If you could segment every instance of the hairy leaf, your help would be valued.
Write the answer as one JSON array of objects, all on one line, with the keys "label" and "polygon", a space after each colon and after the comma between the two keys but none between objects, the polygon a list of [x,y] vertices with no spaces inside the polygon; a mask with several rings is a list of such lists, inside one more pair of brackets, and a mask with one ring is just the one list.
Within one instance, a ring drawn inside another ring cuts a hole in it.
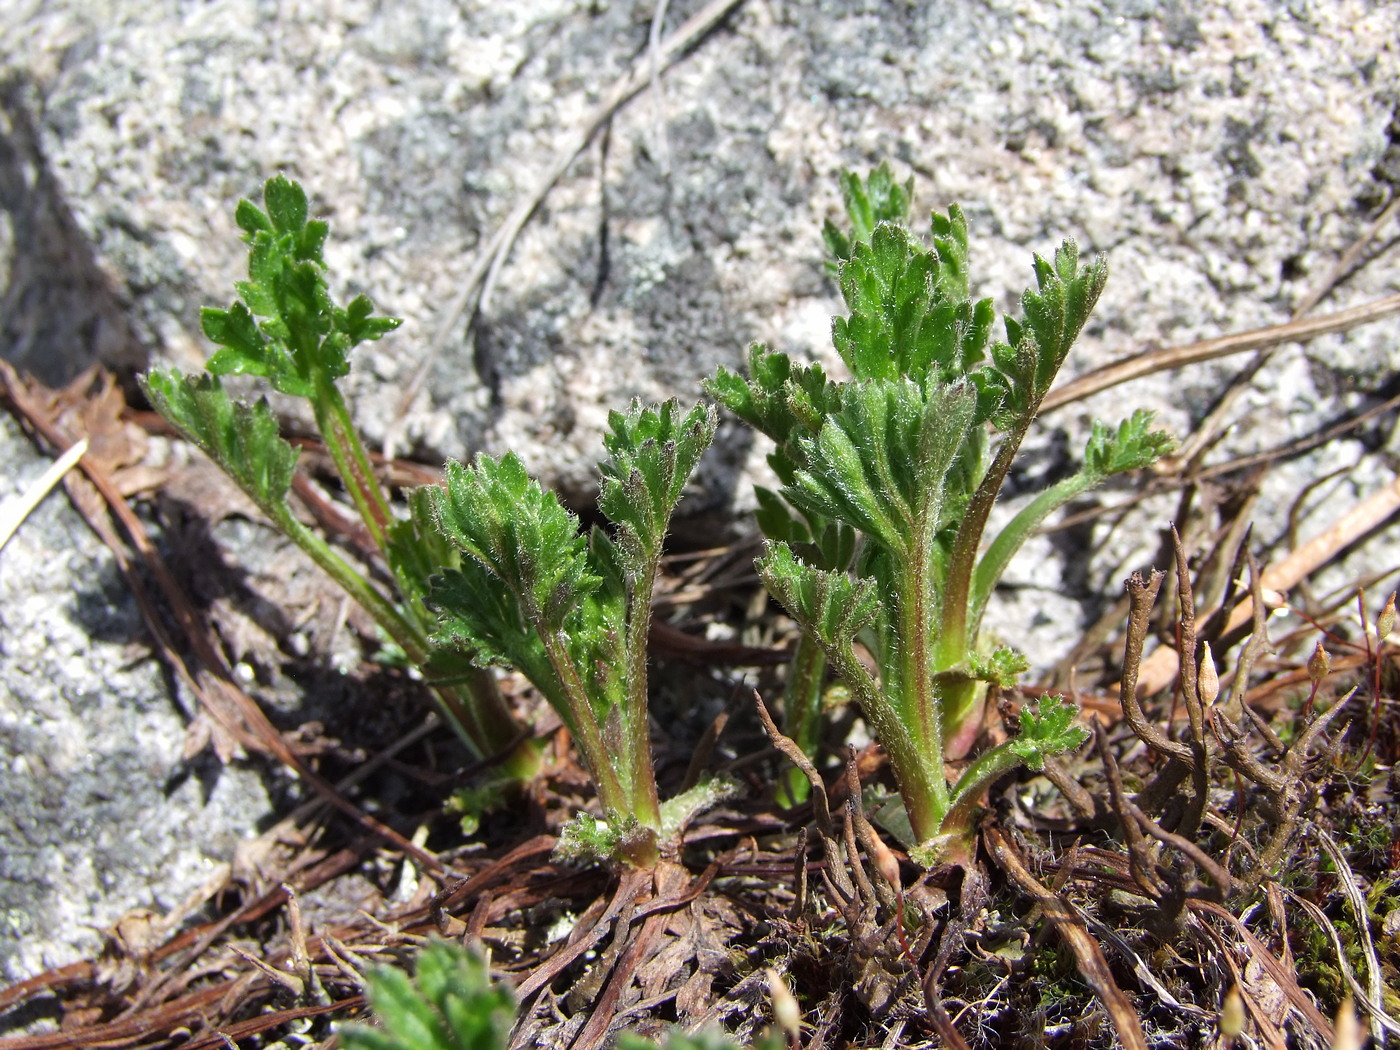
[{"label": "hairy leaf", "polygon": [[1004,431],[1025,424],[1027,415],[1033,413],[1048,390],[1098,298],[1107,279],[1107,265],[1102,256],[1081,268],[1078,246],[1069,239],[1055,252],[1053,264],[1037,255],[1033,260],[1038,289],[1025,291],[1022,298],[1023,321],[1005,317],[1007,343],[993,347],[993,360],[1005,379],[1005,403],[994,421]]},{"label": "hairy leaf", "polygon": [[840,287],[850,315],[833,321],[833,342],[856,379],[908,377],[924,382],[934,379],[949,381],[962,377],[984,358],[995,312],[989,299],[973,304],[967,299],[966,233],[960,210],[952,208],[948,216],[934,216],[933,229],[945,231],[936,248],[927,247],[902,226],[884,222],[876,228],[868,244],[856,244],[841,271]]},{"label": "hairy leaf", "polygon": [[986,656],[974,652],[969,659],[972,676],[978,679],[994,683],[1004,688],[1013,687],[1029,666],[1029,662],[1025,655],[1014,649],[1002,645]]},{"label": "hairy leaf", "polygon": [[1113,432],[1100,421],[1095,420],[1086,446],[1084,464],[1085,471],[1096,479],[1149,466],[1172,449],[1173,442],[1168,434],[1150,429],[1154,414],[1145,410],[1137,410]]},{"label": "hairy leaf", "polygon": [[232,400],[214,375],[187,377],[174,370],[154,370],[141,378],[142,386],[158,411],[221,467],[259,506],[270,513],[282,508],[293,477],[298,452],[280,436],[278,423],[264,399],[250,405]]},{"label": "hairy leaf", "polygon": [[757,563],[758,570],[769,590],[804,629],[809,631],[826,646],[839,646],[848,643],[881,613],[874,586],[870,581],[853,579],[845,573],[819,570],[799,562],[785,543],[770,543]]},{"label": "hairy leaf", "polygon": [[602,487],[598,506],[619,529],[619,543],[630,562],[629,572],[653,572],[653,560],[658,557],[671,515],[690,476],[713,437],[717,418],[712,406],[698,405],[680,419],[678,402],[671,400],[652,410],[635,402],[627,414],[612,412],[609,418],[611,431],[603,440],[611,457],[601,465]]},{"label": "hairy leaf", "polygon": [[349,1050],[505,1050],[515,1018],[515,1001],[508,986],[493,983],[486,963],[475,951],[439,940],[430,940],[418,954],[414,979],[402,971],[388,966],[373,967],[366,975],[369,1002],[380,1023],[377,1027],[355,1024],[340,1028],[341,1043]]},{"label": "hairy leaf", "polygon": [[545,632],[559,631],[569,613],[597,586],[601,579],[591,571],[584,537],[579,534],[577,518],[563,508],[555,494],[546,492],[527,474],[523,462],[512,452],[498,460],[482,455],[471,468],[452,461],[446,468],[446,488],[430,490],[433,512],[442,532],[463,551],[485,565],[516,597],[529,620]]},{"label": "hairy leaf", "polygon": [[769,350],[761,344],[752,344],[749,354],[749,379],[723,368],[706,385],[706,392],[741,419],[776,442],[788,468],[786,477],[778,462],[773,463],[784,483],[790,481],[791,461],[797,437],[815,435],[828,413],[839,408],[840,397],[838,385],[831,381],[820,364],[798,366],[784,353]]},{"label": "hairy leaf", "polygon": [[969,384],[935,385],[925,390],[912,381],[852,383],[844,389],[843,408],[829,419],[816,438],[799,442],[805,467],[784,492],[794,504],[857,528],[893,552],[912,558],[915,544],[928,541],[944,524],[949,473],[975,425],[976,394]]},{"label": "hairy leaf", "polygon": [[398,319],[374,316],[371,302],[360,295],[344,310],[335,305],[326,286],[323,250],[328,230],[324,222],[308,219],[308,202],[300,185],[279,175],[265,183],[263,195],[266,212],[247,200],[240,203],[235,216],[249,246],[248,280],[236,284],[241,299],[226,310],[205,309],[201,316],[205,335],[222,348],[206,364],[213,374],[248,374],[264,377],[280,392],[315,400],[322,395],[317,385],[331,383],[348,373],[348,351],[363,341],[375,340],[398,326]]},{"label": "hairy leaf", "polygon": [[1010,749],[1022,759],[1025,765],[1035,771],[1044,769],[1044,758],[1076,749],[1089,737],[1088,729],[1072,725],[1079,712],[1076,705],[1043,693],[1034,709],[1027,703],[1020,712],[1020,733],[1009,742]]},{"label": "hairy leaf", "polygon": [[869,243],[873,230],[882,222],[902,223],[907,220],[912,202],[913,178],[902,184],[896,182],[887,164],[883,163],[863,182],[854,172],[844,172],[840,178],[845,209],[851,224],[850,232],[844,232],[828,219],[824,224],[823,237],[832,257],[827,263],[829,272],[836,276],[842,263],[849,259],[855,244]]}]

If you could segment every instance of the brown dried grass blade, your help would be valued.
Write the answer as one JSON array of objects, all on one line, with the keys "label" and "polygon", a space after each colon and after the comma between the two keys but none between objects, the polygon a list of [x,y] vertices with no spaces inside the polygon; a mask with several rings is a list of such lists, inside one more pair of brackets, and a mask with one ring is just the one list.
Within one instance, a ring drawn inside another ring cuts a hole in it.
[{"label": "brown dried grass blade", "polygon": [[1213,360],[1234,354],[1290,342],[1300,342],[1375,321],[1400,312],[1400,293],[1379,299],[1361,306],[1317,317],[1202,341],[1178,347],[1159,348],[1131,356],[1098,368],[1051,392],[1041,403],[1041,414],[1128,381],[1161,372]]},{"label": "brown dried grass blade", "polygon": [[1211,913],[1227,921],[1235,930],[1253,956],[1263,967],[1288,998],[1289,1002],[1302,1016],[1324,1042],[1331,1044],[1334,1038],[1334,1028],[1299,985],[1292,970],[1281,962],[1258,937],[1235,916],[1223,906],[1197,898],[1191,898],[1186,902],[1191,911]]},{"label": "brown dried grass blade", "polygon": [[1138,1013],[1114,980],[1102,949],[1081,921],[1072,905],[1060,895],[1043,886],[1026,867],[1009,839],[996,828],[984,830],[984,838],[995,860],[1012,881],[1040,904],[1044,919],[1050,923],[1074,955],[1078,969],[1106,1010],[1125,1050],[1147,1050],[1147,1043]]}]

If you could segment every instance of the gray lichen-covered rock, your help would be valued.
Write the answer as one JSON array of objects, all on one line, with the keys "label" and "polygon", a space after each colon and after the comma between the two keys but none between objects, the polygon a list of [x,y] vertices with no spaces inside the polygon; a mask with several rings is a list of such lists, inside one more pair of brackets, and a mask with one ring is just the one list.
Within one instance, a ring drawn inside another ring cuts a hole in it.
[{"label": "gray lichen-covered rock", "polygon": [[[259,773],[241,763],[221,768],[211,759],[192,764],[182,761],[187,714],[172,700],[161,667],[143,638],[140,616],[112,556],[59,491],[46,499],[0,554],[0,980],[13,980],[94,952],[101,946],[100,932],[138,907],[164,916],[231,861],[236,846],[272,809]],[[34,481],[47,465],[8,416],[0,416],[0,460],[6,464],[0,498],[7,499]]]},{"label": "gray lichen-covered rock", "polygon": [[[1063,236],[1110,255],[1111,281],[1067,374],[1140,350],[1282,322],[1395,192],[1400,8],[1351,0],[1291,3],[1229,0],[1176,10],[1132,0],[1087,5],[1029,4],[745,1],[593,138],[525,226],[469,336],[460,320],[431,361],[427,350],[478,254],[619,77],[646,61],[653,4],[572,0],[299,4],[222,0],[194,6],[118,0],[23,0],[0,11],[0,57],[9,69],[0,134],[0,261],[10,277],[0,324],[5,356],[57,378],[91,357],[198,365],[207,354],[196,320],[200,304],[225,304],[243,263],[232,207],[278,170],[302,180],[333,229],[328,253],[345,295],[363,290],[407,324],[365,352],[349,393],[369,432],[440,455],[512,449],[578,501],[588,498],[606,414],[633,396],[694,398],[717,365],[738,366],[751,339],[832,362],[828,321],[839,305],[823,269],[820,222],[837,211],[836,172],[885,160],[916,175],[921,207],[961,201],[971,222],[974,288],[1010,312],[1030,277],[1030,252],[1050,253]],[[1362,405],[1394,380],[1397,323],[1393,320],[1279,352],[1243,403],[1218,458],[1276,446]],[[1092,539],[1046,540],[1013,567],[999,622],[1048,660],[1081,626],[1061,592],[1099,590],[1150,551],[1174,504],[1165,498],[1136,527]],[[1151,406],[1178,435],[1199,422],[1238,363],[1222,361],[1122,387],[1047,417],[1026,470],[1053,474],[1095,416]],[[1271,475],[1258,506],[1261,539],[1282,537],[1291,500],[1316,474],[1347,468],[1317,502],[1334,512],[1390,479],[1377,442],[1359,431]],[[745,501],[744,470],[760,470],[763,450],[732,431],[723,436],[684,512],[722,512]],[[1321,309],[1355,305],[1395,290],[1395,267],[1381,259],[1344,282]],[[688,0],[667,5],[666,33],[703,6]],[[404,413],[400,405],[420,365],[428,377]]]}]

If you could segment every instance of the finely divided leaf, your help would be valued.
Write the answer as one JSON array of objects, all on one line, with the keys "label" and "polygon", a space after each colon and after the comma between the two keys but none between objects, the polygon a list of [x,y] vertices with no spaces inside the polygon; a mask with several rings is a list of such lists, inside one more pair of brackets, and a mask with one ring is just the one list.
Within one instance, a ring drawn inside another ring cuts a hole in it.
[{"label": "finely divided leaf", "polygon": [[[438,573],[433,579],[427,600],[430,608],[438,615],[438,627],[433,636],[434,644],[450,651],[465,653],[477,666],[502,666],[517,668],[553,703],[567,710],[541,639],[525,616],[515,595],[482,564],[466,557],[458,568]],[[451,661],[443,661],[434,653],[428,673],[442,675],[451,667]]]},{"label": "finely divided leaf", "polygon": [[1024,423],[1040,404],[1097,300],[1107,278],[1107,265],[1102,255],[1081,269],[1078,246],[1069,239],[1055,252],[1053,265],[1037,255],[1034,262],[1038,288],[1022,294],[1023,321],[1004,318],[1008,342],[993,348],[993,361],[1005,376],[1007,393],[1003,410],[994,421],[1000,429],[1009,430]]},{"label": "finely divided leaf", "polygon": [[403,596],[410,601],[421,600],[427,597],[433,576],[457,567],[460,561],[459,550],[448,541],[437,527],[430,496],[431,486],[422,486],[408,493],[409,515],[393,524],[388,531],[387,560]]},{"label": "finely divided leaf", "polygon": [[874,228],[882,222],[902,223],[907,220],[912,202],[913,177],[901,185],[896,182],[887,164],[881,164],[863,183],[854,172],[845,172],[840,177],[845,209],[853,227],[848,233],[842,231],[828,219],[824,224],[823,237],[832,257],[828,262],[829,271],[835,277],[842,262],[848,260],[855,244],[869,243]]},{"label": "finely divided leaf", "polygon": [[431,940],[418,952],[416,977],[411,980],[403,971],[387,966],[374,967],[366,973],[369,1000],[381,1027],[352,1024],[340,1028],[341,1043],[349,1050],[505,1050],[515,1018],[515,1004],[509,987],[493,984],[486,962],[473,950],[443,941]]},{"label": "finely divided leaf", "polygon": [[1023,706],[1020,716],[1020,733],[1009,743],[1010,749],[1023,760],[1026,766],[1035,771],[1043,770],[1045,757],[1074,750],[1088,738],[1089,732],[1085,728],[1072,725],[1079,712],[1074,704],[1044,693],[1033,710],[1030,704]]},{"label": "finely divided leaf", "polygon": [[158,411],[221,467],[265,512],[278,517],[285,508],[285,500],[294,472],[298,452],[280,436],[278,424],[265,400],[249,405],[232,400],[215,376],[186,377],[175,371],[155,370],[140,378],[144,389]]},{"label": "finely divided leaf", "polygon": [[[956,301],[966,301],[970,298],[968,266],[968,240],[966,219],[959,205],[952,203],[946,216],[933,211],[930,221],[930,234],[939,262],[937,274],[940,291],[947,298]],[[991,301],[985,299],[988,309]]]},{"label": "finely divided leaf", "polygon": [[899,557],[914,557],[916,543],[930,544],[950,510],[948,483],[960,453],[980,424],[976,419],[976,392],[969,383],[936,384],[925,390],[913,381],[852,383],[844,389],[844,405],[814,439],[799,442],[805,466],[783,493],[797,506],[861,530]]},{"label": "finely divided leaf", "polygon": [[784,353],[769,350],[761,344],[752,344],[749,353],[749,379],[720,367],[716,376],[705,384],[706,392],[741,419],[776,442],[780,451],[790,455],[797,437],[816,435],[826,415],[840,407],[839,387],[828,378],[820,363],[807,366],[797,365]]},{"label": "finely divided leaf", "polygon": [[429,490],[439,529],[460,549],[485,565],[519,600],[525,615],[541,632],[558,632],[570,612],[602,581],[590,569],[585,538],[579,534],[577,519],[562,507],[554,493],[545,491],[528,475],[520,458],[511,453],[499,460],[481,455],[473,468],[451,461],[446,470],[446,488]]},{"label": "finely divided leaf", "polygon": [[248,280],[236,284],[241,300],[226,310],[205,309],[201,318],[206,335],[221,347],[206,365],[213,374],[250,374],[265,377],[280,392],[316,399],[318,383],[331,382],[348,373],[347,351],[363,341],[377,339],[398,326],[398,319],[371,316],[373,307],[365,296],[357,297],[346,310],[336,307],[325,284],[323,250],[328,228],[324,222],[309,219],[306,195],[298,184],[279,175],[264,184],[265,212],[247,200],[240,203],[235,217],[249,245]]},{"label": "finely divided leaf", "polygon": [[910,377],[921,381],[937,379],[948,381],[965,376],[971,367],[984,359],[995,312],[989,299],[973,303],[967,297],[966,234],[960,211],[953,207],[948,217],[933,215],[933,230],[943,232],[931,250],[902,226],[884,222],[875,228],[869,244],[857,244],[841,271],[840,287],[850,315],[833,321],[833,343],[856,379]]},{"label": "finely divided leaf", "polygon": [[756,565],[765,585],[801,626],[816,637],[824,647],[839,647],[850,643],[858,632],[875,620],[882,610],[873,585],[869,580],[854,580],[845,573],[819,570],[799,562],[785,543],[770,543]]},{"label": "finely divided leaf", "polygon": [[671,400],[652,410],[634,402],[628,414],[613,412],[609,418],[611,432],[603,440],[611,457],[601,465],[602,485],[599,507],[619,528],[619,543],[630,561],[629,572],[651,572],[659,555],[671,515],[690,476],[713,437],[717,419],[713,406],[697,405],[681,419],[677,401]]},{"label": "finely divided leaf", "polygon": [[987,655],[972,653],[969,660],[972,676],[978,679],[994,683],[1004,688],[1013,687],[1029,666],[1029,662],[1025,655],[1010,647],[1002,646]]},{"label": "finely divided leaf", "polygon": [[1084,470],[1095,479],[1105,478],[1114,474],[1142,468],[1150,465],[1171,450],[1173,442],[1167,433],[1150,429],[1154,414],[1145,410],[1137,410],[1113,431],[1096,419],[1086,446]]}]

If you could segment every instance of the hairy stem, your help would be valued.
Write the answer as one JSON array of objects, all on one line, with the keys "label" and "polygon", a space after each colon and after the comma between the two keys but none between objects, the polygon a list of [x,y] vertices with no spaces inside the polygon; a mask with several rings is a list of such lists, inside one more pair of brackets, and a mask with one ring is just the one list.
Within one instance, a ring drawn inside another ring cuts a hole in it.
[{"label": "hairy stem", "polygon": [[394,519],[383,490],[375,477],[368,455],[354,426],[343,398],[331,380],[326,379],[317,381],[317,396],[314,402],[316,420],[339,475],[377,547],[381,552],[387,549],[387,532]]},{"label": "hairy stem", "polygon": [[651,607],[659,554],[649,553],[640,573],[629,588],[626,658],[627,663],[626,682],[628,699],[622,711],[627,733],[624,745],[628,753],[622,760],[626,764],[630,802],[629,811],[647,827],[660,829],[660,803],[651,762],[648,717],[648,681],[647,662]]},{"label": "hairy stem", "polygon": [[[804,631],[799,635],[789,667],[789,678],[785,695],[785,727],[787,734],[798,746],[804,755],[815,757],[822,730],[822,708],[827,662],[822,648],[809,633]],[[789,769],[784,772],[777,791],[777,801],[784,806],[796,806],[810,797],[811,785],[801,769]]]},{"label": "hairy stem", "polygon": [[604,811],[631,812],[631,803],[615,768],[592,703],[587,685],[579,675],[560,633],[544,628],[537,617],[527,611],[545,647],[547,655],[567,698],[567,704],[560,712],[576,738],[590,772],[594,779]]}]

